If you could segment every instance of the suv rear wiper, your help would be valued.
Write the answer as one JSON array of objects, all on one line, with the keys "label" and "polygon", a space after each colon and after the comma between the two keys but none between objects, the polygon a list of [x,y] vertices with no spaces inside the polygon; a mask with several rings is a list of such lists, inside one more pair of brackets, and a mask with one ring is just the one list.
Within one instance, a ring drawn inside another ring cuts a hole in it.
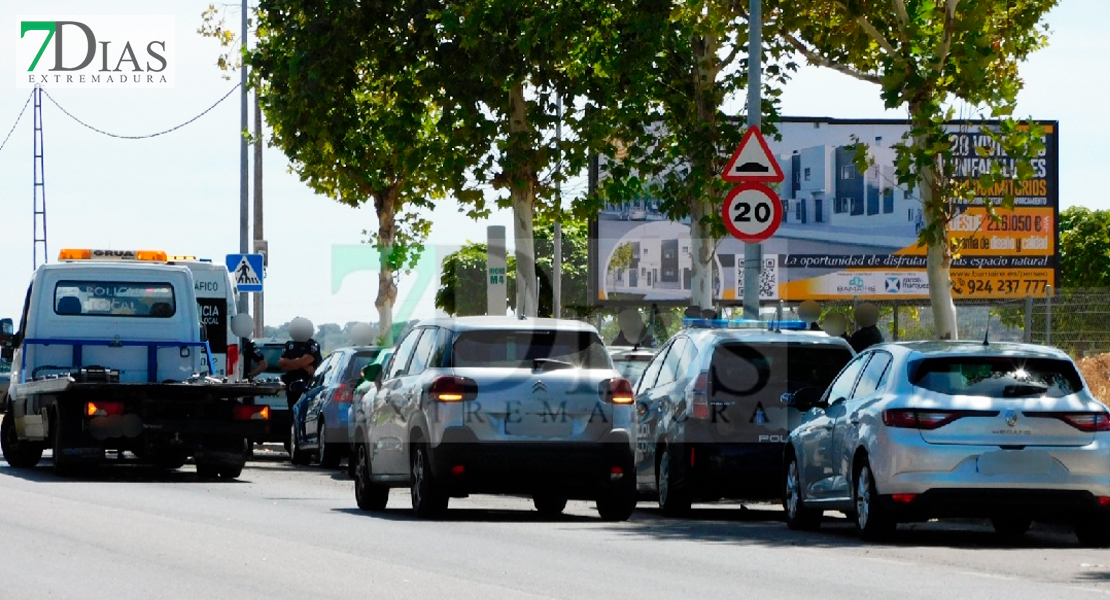
[{"label": "suv rear wiper", "polygon": [[575,364],[565,361],[548,358],[533,358],[533,370],[539,370],[546,367],[555,368],[574,368]]}]

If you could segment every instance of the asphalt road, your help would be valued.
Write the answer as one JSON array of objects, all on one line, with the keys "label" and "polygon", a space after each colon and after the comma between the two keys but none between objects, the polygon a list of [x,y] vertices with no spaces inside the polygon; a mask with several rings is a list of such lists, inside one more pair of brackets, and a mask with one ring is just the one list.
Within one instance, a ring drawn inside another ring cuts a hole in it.
[{"label": "asphalt road", "polygon": [[699,505],[690,520],[664,519],[646,502],[627,524],[600,522],[590,502],[571,502],[564,518],[549,521],[538,516],[528,499],[482,496],[453,500],[446,521],[418,522],[408,513],[408,490],[394,490],[387,513],[372,516],[355,508],[352,484],[342,473],[290,466],[275,456],[252,461],[238,482],[199,482],[190,466],[169,474],[128,466],[103,469],[87,477],[66,481],[53,476],[47,459],[34,471],[16,471],[0,461],[0,599],[168,599],[488,598],[823,598],[950,598],[1063,599],[1110,595],[1110,550],[1080,549],[1069,531],[1039,526],[1018,541],[1000,541],[983,523],[903,525],[893,544],[862,545],[846,522],[831,517],[819,533],[803,534],[786,530],[776,506]]}]

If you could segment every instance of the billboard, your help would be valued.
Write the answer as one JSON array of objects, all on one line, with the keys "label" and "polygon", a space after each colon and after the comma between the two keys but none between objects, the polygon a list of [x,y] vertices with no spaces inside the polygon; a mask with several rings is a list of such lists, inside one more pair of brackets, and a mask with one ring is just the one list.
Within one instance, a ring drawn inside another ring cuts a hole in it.
[{"label": "billboard", "polygon": [[[909,128],[907,120],[844,120],[824,118],[784,118],[777,126],[780,137],[766,140],[785,173],[785,182],[774,186],[783,207],[783,223],[773,237],[764,241],[760,293],[763,301],[843,300],[860,299],[890,301],[927,299],[926,251],[916,243],[924,222],[923,208],[915,189],[912,193],[896,182],[894,147]],[[1058,232],[1058,123],[1041,122],[1045,129],[1045,152],[1032,159],[1033,178],[977,191],[974,201],[960,203],[949,225],[949,237],[961,239],[963,247],[950,269],[955,300],[1020,298],[1043,293],[1056,283]],[[691,283],[690,220],[673,221],[661,214],[659,201],[647,196],[631,202],[605,205],[591,227],[591,297],[600,304],[657,303],[689,304]],[[977,125],[953,124],[951,140],[958,177],[973,178],[990,170],[992,163],[1011,161],[996,147],[985,156],[976,149],[990,144]],[[725,304],[742,301],[744,243],[731,237],[719,241],[713,263],[714,299]],[[999,210],[997,222],[986,216],[985,200],[999,202],[1008,192],[1014,196],[1014,210]],[[862,173],[854,163],[856,142],[867,145],[874,164]],[[603,166],[597,176],[605,178]]]}]

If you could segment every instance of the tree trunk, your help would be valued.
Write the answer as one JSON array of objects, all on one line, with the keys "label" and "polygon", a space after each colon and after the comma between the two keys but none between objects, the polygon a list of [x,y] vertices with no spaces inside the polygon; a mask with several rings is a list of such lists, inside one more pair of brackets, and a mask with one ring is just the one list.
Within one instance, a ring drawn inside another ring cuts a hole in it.
[{"label": "tree trunk", "polygon": [[689,202],[691,222],[690,226],[691,238],[691,305],[704,309],[712,307],[714,298],[713,273],[713,262],[716,244],[710,233],[709,227],[702,222],[702,218],[708,215],[710,208],[708,203],[700,198],[691,198]]},{"label": "tree trunk", "polygon": [[389,346],[393,344],[393,324],[392,311],[397,295],[397,290],[390,261],[396,234],[395,226],[397,197],[400,185],[395,185],[387,189],[379,191],[374,194],[375,207],[378,219],[377,242],[377,249],[379,253],[379,285],[375,304],[379,317],[379,340],[382,345]]},{"label": "tree trunk", "polygon": [[[933,313],[936,339],[949,340],[958,340],[957,313],[953,300],[950,274],[951,258],[949,251],[946,229],[941,229],[942,233],[929,240],[926,263],[930,301]],[[921,168],[918,187],[923,206],[924,225],[929,229],[933,224],[946,219],[944,189],[935,163]],[[915,146],[919,149],[924,147],[927,141],[919,137],[914,139]],[[910,107],[911,120],[915,117],[916,113],[913,103]]]},{"label": "tree trunk", "polygon": [[[717,53],[717,39],[712,35],[696,35],[692,41],[695,57],[694,83],[696,108],[699,122],[705,125],[706,130],[704,142],[691,159],[694,177],[716,178],[717,162],[716,149],[720,143],[717,122],[718,105],[714,94],[719,67]],[[712,186],[707,186],[708,197],[692,196],[688,198],[688,208],[691,221],[690,227],[691,241],[691,304],[702,309],[712,308],[715,299],[713,269],[716,241],[707,225],[703,223],[703,218],[709,216],[713,206],[719,206],[723,199],[715,198]]]},{"label": "tree trunk", "polygon": [[516,82],[510,91],[510,118],[509,123],[510,141],[508,151],[515,156],[509,156],[508,164],[512,165],[513,171],[510,176],[510,187],[513,216],[516,265],[516,313],[536,317],[538,310],[538,290],[536,276],[533,218],[535,199],[535,179],[531,162],[524,155],[529,149],[525,139],[530,127],[527,116],[523,82]]}]

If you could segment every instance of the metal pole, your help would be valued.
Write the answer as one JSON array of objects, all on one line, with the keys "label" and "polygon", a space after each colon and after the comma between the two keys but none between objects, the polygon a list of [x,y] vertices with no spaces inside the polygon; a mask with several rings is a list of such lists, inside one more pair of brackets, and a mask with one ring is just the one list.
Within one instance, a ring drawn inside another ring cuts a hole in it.
[{"label": "metal pole", "polygon": [[1052,325],[1052,299],[1053,289],[1051,285],[1047,285],[1046,288],[1046,316],[1045,339],[1045,345],[1051,345]]},{"label": "metal pole", "polygon": [[[761,123],[761,71],[762,11],[761,0],[749,0],[749,59],[747,109],[747,121],[749,126],[759,127]],[[744,318],[759,319],[760,293],[759,283],[762,261],[762,247],[760,243],[744,243],[744,292],[743,296]]]},{"label": "metal pole", "polygon": [[1025,300],[1024,321],[1023,341],[1026,343],[1032,343],[1032,332],[1033,322],[1032,318],[1033,314],[1033,296],[1026,296]]},{"label": "metal pole", "polygon": [[892,341],[899,341],[899,306],[896,302],[893,306],[892,331]]},{"label": "metal pole", "polygon": [[561,296],[562,253],[561,208],[561,165],[562,113],[562,97],[558,94],[557,99],[556,142],[557,146],[557,156],[555,186],[556,210],[556,220],[554,226],[554,252],[552,276],[552,304],[553,310],[552,317],[561,318],[562,307]]},{"label": "metal pole", "polygon": [[[250,252],[249,204],[248,159],[248,141],[246,135],[248,131],[247,65],[244,63],[241,68],[240,90],[241,94],[241,124],[238,134],[240,145],[240,225],[239,229],[240,237],[240,253],[245,254]],[[247,46],[248,26],[248,0],[243,0],[241,10],[242,45],[244,52]],[[238,302],[238,312],[247,312],[249,308],[249,299],[245,293],[241,293]]]},{"label": "metal pole", "polygon": [[[256,247],[251,250],[258,253],[260,242],[264,239],[263,216],[263,172],[262,165],[263,157],[262,134],[262,117],[258,92],[256,89],[254,96],[254,183],[253,206],[253,237]],[[253,293],[253,315],[255,328],[254,337],[264,337],[264,310],[263,293]],[[260,278],[265,273],[259,273]]]}]

